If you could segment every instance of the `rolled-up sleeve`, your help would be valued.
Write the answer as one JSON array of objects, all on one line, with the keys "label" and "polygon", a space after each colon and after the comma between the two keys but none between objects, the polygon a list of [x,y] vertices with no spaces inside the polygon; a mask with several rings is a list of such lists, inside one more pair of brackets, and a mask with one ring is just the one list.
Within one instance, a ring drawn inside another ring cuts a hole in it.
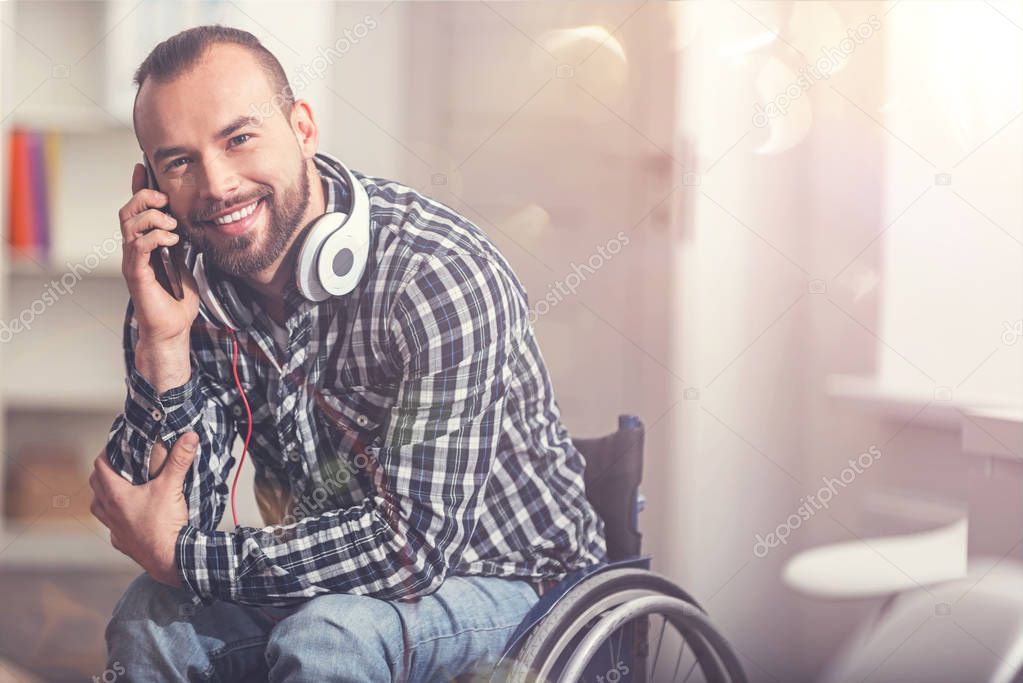
[{"label": "rolled-up sleeve", "polygon": [[184,495],[188,504],[190,525],[212,531],[218,526],[225,507],[226,479],[234,463],[230,450],[237,433],[224,404],[226,394],[199,370],[194,357],[194,349],[190,355],[191,375],[183,385],[158,393],[153,386],[135,367],[135,349],[138,338],[137,320],[134,315],[133,303],[129,300],[124,321],[123,336],[127,393],[123,412],[116,417],[108,435],[106,454],[111,467],[134,484],[143,484],[154,477],[150,469],[151,452],[157,440],[161,440],[168,452],[180,436],[188,431],[195,431],[200,437],[199,449],[184,482]]}]

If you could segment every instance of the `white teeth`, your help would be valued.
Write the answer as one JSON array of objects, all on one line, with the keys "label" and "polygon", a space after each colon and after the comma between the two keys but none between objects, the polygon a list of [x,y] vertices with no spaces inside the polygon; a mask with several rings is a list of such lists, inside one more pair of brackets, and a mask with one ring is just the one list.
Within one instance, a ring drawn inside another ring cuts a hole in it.
[{"label": "white teeth", "polygon": [[218,225],[225,225],[239,220],[252,214],[256,207],[259,199],[251,204],[228,215],[214,219]]}]

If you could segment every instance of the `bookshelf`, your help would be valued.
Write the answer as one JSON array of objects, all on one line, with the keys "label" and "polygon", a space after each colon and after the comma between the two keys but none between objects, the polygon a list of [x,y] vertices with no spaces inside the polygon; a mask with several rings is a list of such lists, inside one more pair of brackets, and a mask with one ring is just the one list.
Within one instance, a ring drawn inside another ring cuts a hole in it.
[{"label": "bookshelf", "polygon": [[[139,153],[128,110],[115,108],[108,83],[109,40],[105,40],[117,2],[29,2],[24,0],[0,4],[4,25],[0,42],[0,132],[3,138],[0,208],[5,232],[0,253],[0,321],[8,327],[0,329],[0,570],[83,571],[136,570],[133,562],[110,546],[106,529],[89,514],[91,462],[104,445],[111,424],[123,408],[125,390],[121,335],[128,293],[120,271],[121,252],[117,211],[130,194],[130,173]],[[58,161],[48,182],[50,258],[11,249],[8,239],[10,224],[10,134],[15,128],[54,133],[58,141]]]},{"label": "bookshelf", "polygon": [[[135,564],[110,546],[106,529],[87,512],[92,495],[87,482],[93,460],[103,447],[114,419],[123,409],[125,395],[122,326],[128,295],[121,271],[121,249],[117,210],[129,198],[131,172],[140,155],[131,117],[133,71],[155,44],[186,27],[217,22],[249,30],[275,52],[293,81],[317,62],[318,48],[335,44],[334,23],[354,24],[365,12],[338,9],[331,3],[309,4],[298,14],[291,3],[244,0],[228,3],[199,0],[16,0],[0,3],[0,156],[0,212],[4,227],[0,248],[0,570],[29,567],[49,571],[112,569],[138,570]],[[9,246],[9,145],[11,131],[18,128],[57,133],[59,157],[49,188],[51,258],[15,252]],[[261,524],[254,498],[243,493],[252,490],[252,467],[243,468],[239,483],[239,519],[244,523]],[[327,102],[329,78],[312,78],[301,90],[301,95],[316,102]],[[32,323],[15,334],[6,334],[2,325],[23,317]],[[53,297],[53,282],[75,275],[67,293]],[[329,126],[320,141],[331,150]],[[235,446],[236,459],[242,453],[240,439]]]},{"label": "bookshelf", "polygon": [[[5,228],[0,244],[0,324],[12,320],[39,298],[50,282],[66,275],[70,264],[81,264],[111,237],[118,236],[117,209],[130,197],[130,173],[141,155],[131,125],[132,74],[154,44],[189,26],[219,22],[251,31],[277,55],[293,80],[307,75],[301,95],[322,106],[322,148],[331,151],[358,149],[362,159],[398,158],[400,150],[371,135],[350,136],[350,129],[366,122],[338,120],[349,111],[332,92],[345,92],[354,77],[370,79],[362,64],[374,63],[373,80],[359,83],[380,104],[382,91],[388,96],[381,117],[395,123],[405,111],[399,78],[405,71],[406,28],[399,10],[390,9],[388,25],[380,22],[380,42],[362,41],[360,60],[334,51],[328,71],[319,71],[321,55],[368,14],[386,9],[322,2],[297,5],[289,1],[129,0],[0,0],[0,218]],[[43,680],[86,680],[104,671],[102,634],[112,608],[140,567],[110,546],[108,532],[87,510],[92,498],[87,476],[114,420],[123,408],[125,392],[121,333],[128,294],[120,270],[120,243],[76,279],[72,295],[58,297],[34,318],[32,327],[0,342],[0,588],[14,606],[0,617],[0,670],[29,669]],[[16,126],[58,132],[60,157],[51,204],[52,258],[25,258],[8,248],[8,136]],[[237,496],[239,519],[246,526],[262,526],[253,491],[251,455],[240,470]],[[220,529],[231,528],[231,514],[225,514]],[[243,440],[237,439],[234,456],[240,456]]]}]

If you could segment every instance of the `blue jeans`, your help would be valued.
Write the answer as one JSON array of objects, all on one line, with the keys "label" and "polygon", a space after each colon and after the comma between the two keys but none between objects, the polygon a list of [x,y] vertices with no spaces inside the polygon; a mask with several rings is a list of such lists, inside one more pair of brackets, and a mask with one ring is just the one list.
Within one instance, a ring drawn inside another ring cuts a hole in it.
[{"label": "blue jeans", "polygon": [[526,613],[540,599],[531,584],[521,580],[486,577],[449,576],[437,591],[414,602],[387,601],[355,594],[325,594],[288,608],[263,608],[275,616],[271,618],[257,607],[217,601],[210,605],[192,605],[190,591],[169,587],[144,574],[134,579],[114,609],[106,631],[109,670],[119,673],[117,681],[258,681],[297,683],[301,681],[417,682],[449,681],[458,674],[488,674]]}]

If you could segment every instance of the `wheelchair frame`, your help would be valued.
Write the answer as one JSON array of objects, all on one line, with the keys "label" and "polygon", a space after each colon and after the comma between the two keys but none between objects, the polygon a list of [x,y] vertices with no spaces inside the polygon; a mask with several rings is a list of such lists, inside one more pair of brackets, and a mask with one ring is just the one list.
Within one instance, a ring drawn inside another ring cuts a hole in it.
[{"label": "wheelchair frame", "polygon": [[[555,661],[548,661],[540,667],[555,676],[550,682],[584,680],[614,683],[627,680],[646,683],[648,618],[642,615],[634,626],[627,622],[635,613],[660,607],[673,610],[672,624],[682,632],[708,680],[746,682],[745,673],[727,640],[710,625],[705,611],[689,594],[668,579],[650,570],[651,556],[640,554],[641,535],[638,526],[638,515],[646,504],[638,489],[642,474],[643,423],[636,415],[620,415],[618,431],[602,438],[574,440],[587,462],[587,496],[605,523],[609,559],[607,563],[570,572],[534,605],[512,636],[490,679],[494,682],[534,680],[528,676],[537,674],[522,660],[524,647],[537,649],[527,655],[533,658],[553,649]],[[610,577],[606,573],[630,569],[637,572],[618,572],[626,581],[630,577],[660,587],[643,591],[623,589],[591,605],[573,619],[586,618],[592,610],[601,613],[601,620],[586,631],[585,627],[576,634],[560,634],[554,642],[530,640],[543,632],[542,624],[569,598]],[[603,638],[609,637],[624,624],[628,645],[619,649],[617,661],[606,661],[596,655]],[[600,497],[600,477],[612,476],[616,487]],[[568,644],[585,649],[578,659],[573,652],[565,661],[563,654]],[[614,606],[615,595],[625,597],[629,600]]]}]

